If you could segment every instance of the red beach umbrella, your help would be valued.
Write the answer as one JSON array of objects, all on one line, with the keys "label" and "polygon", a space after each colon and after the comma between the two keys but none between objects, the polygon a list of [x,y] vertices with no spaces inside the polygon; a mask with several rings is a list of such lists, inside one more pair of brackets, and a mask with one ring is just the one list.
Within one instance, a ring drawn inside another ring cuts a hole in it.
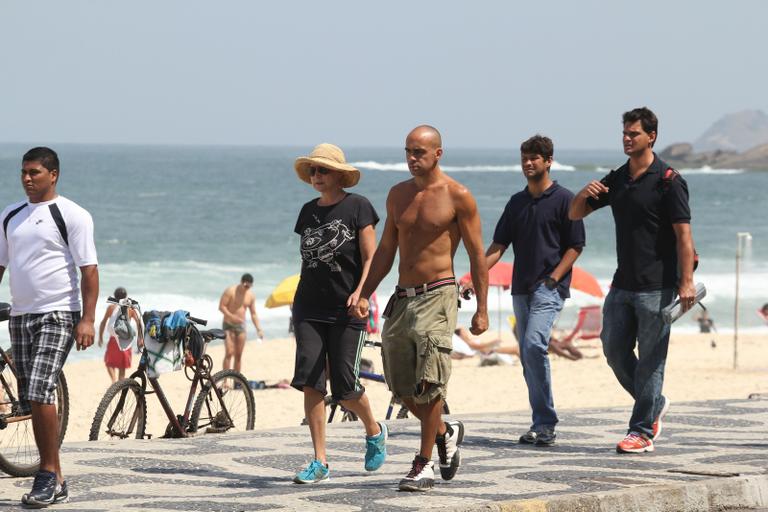
[{"label": "red beach umbrella", "polygon": [[[489,286],[498,287],[499,306],[498,315],[499,336],[501,336],[501,290],[509,289],[511,286],[513,271],[513,265],[500,260],[489,272]],[[596,278],[590,273],[580,267],[574,266],[572,270],[572,276],[570,288],[580,291],[598,298],[603,297],[603,292]],[[464,287],[471,286],[472,283],[471,274],[467,272],[459,281],[460,285]]]}]

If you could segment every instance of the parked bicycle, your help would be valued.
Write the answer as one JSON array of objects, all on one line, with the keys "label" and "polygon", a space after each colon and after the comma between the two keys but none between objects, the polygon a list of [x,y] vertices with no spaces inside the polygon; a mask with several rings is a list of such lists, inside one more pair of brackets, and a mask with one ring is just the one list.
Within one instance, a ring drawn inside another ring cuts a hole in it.
[{"label": "parked bicycle", "polygon": [[[11,357],[0,346],[0,470],[17,477],[24,477],[34,475],[39,468],[40,458],[35,441],[31,418],[31,414],[21,414],[17,381],[17,372]],[[61,372],[57,384],[57,388],[55,392],[55,400],[59,422],[59,445],[63,440],[67,429],[69,406],[68,390],[66,380],[63,372]],[[11,307],[6,303],[0,303],[0,322],[7,321],[10,317]]]},{"label": "parked bicycle", "polygon": [[[247,380],[241,373],[231,369],[223,370],[211,375],[213,364],[211,357],[205,353],[208,342],[214,339],[225,339],[225,332],[219,329],[199,331],[195,324],[205,326],[208,322],[188,315],[182,338],[184,347],[191,347],[197,340],[202,342],[200,355],[196,358],[188,348],[184,351],[183,361],[185,376],[192,382],[183,415],[176,415],[170,405],[156,376],[151,376],[148,372],[149,351],[146,340],[139,367],[130,377],[116,382],[107,390],[98,407],[91,426],[89,440],[105,439],[150,438],[151,434],[145,432],[147,417],[146,396],[153,394],[157,396],[169,422],[163,437],[188,437],[200,432],[219,433],[234,430],[253,430],[255,420],[255,401]],[[139,303],[129,297],[118,301],[110,297],[107,302],[136,310],[141,314]],[[198,385],[200,390],[195,400]]]},{"label": "parked bicycle", "polygon": [[[340,401],[329,395],[324,398],[325,405],[329,408],[328,423],[332,423],[336,417],[337,412],[341,422],[354,421],[358,420],[357,415],[352,411],[345,408]],[[385,416],[384,420],[390,420],[396,407],[398,407],[395,419],[404,419],[409,417],[409,411],[402,401],[393,394],[391,396]],[[384,375],[373,372],[372,365],[366,365],[368,369],[359,371],[359,378],[381,383],[386,383]],[[375,341],[369,339],[364,342],[364,346],[369,347],[381,347],[381,342]],[[450,414],[450,410],[446,401],[443,405],[443,414]],[[306,425],[306,418],[302,421],[302,425]]]}]

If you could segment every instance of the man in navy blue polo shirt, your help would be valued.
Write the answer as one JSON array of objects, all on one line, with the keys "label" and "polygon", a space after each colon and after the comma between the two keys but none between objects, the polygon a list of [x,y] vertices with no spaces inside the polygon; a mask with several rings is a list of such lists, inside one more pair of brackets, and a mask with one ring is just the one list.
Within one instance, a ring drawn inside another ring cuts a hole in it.
[{"label": "man in navy blue polo shirt", "polygon": [[[687,182],[655,155],[653,147],[657,137],[658,121],[652,110],[642,107],[623,114],[623,148],[629,159],[624,165],[601,180],[589,182],[573,199],[569,213],[570,219],[581,219],[595,210],[610,204],[615,222],[618,266],[613,278],[612,287],[604,303],[604,318],[601,336],[605,356],[621,385],[631,394],[635,401],[627,436],[616,445],[618,453],[640,453],[653,451],[670,401],[662,395],[664,370],[671,328],[663,321],[661,310],[679,294],[684,312],[694,305],[695,297],[693,278],[694,256]],[[638,356],[633,352],[637,344]]]},{"label": "man in navy blue polo shirt", "polygon": [[553,143],[549,138],[535,135],[521,144],[521,160],[523,174],[527,181],[527,187],[511,197],[498,221],[491,244],[485,254],[489,270],[499,261],[508,246],[512,244],[515,257],[512,285],[513,302],[520,353],[532,411],[532,424],[528,432],[519,438],[519,442],[544,446],[553,444],[556,438],[555,429],[558,420],[553,401],[548,350],[552,326],[569,294],[572,267],[585,245],[585,232],[583,222],[568,220],[568,208],[573,194],[550,179],[550,170],[553,160]]}]

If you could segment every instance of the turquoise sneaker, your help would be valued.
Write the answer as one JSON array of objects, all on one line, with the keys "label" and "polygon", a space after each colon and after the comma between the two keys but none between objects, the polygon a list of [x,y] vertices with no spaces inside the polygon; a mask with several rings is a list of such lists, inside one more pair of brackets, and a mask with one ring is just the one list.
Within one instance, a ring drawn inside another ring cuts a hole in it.
[{"label": "turquoise sneaker", "polygon": [[302,484],[315,483],[329,478],[329,468],[320,461],[315,459],[303,470],[296,474],[293,480],[295,483]]},{"label": "turquoise sneaker", "polygon": [[386,458],[386,441],[388,437],[388,429],[386,425],[382,423],[378,423],[381,431],[379,435],[371,437],[366,437],[365,470],[368,471],[374,471],[380,468],[383,464]]}]

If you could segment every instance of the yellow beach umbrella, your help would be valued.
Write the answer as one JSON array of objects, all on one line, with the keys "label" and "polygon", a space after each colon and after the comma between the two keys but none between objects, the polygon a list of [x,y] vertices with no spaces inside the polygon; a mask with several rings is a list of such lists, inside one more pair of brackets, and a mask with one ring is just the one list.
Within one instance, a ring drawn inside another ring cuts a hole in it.
[{"label": "yellow beach umbrella", "polygon": [[295,274],[284,279],[279,283],[265,302],[265,307],[270,308],[274,308],[293,304],[294,296],[299,282],[300,276],[299,274]]}]

